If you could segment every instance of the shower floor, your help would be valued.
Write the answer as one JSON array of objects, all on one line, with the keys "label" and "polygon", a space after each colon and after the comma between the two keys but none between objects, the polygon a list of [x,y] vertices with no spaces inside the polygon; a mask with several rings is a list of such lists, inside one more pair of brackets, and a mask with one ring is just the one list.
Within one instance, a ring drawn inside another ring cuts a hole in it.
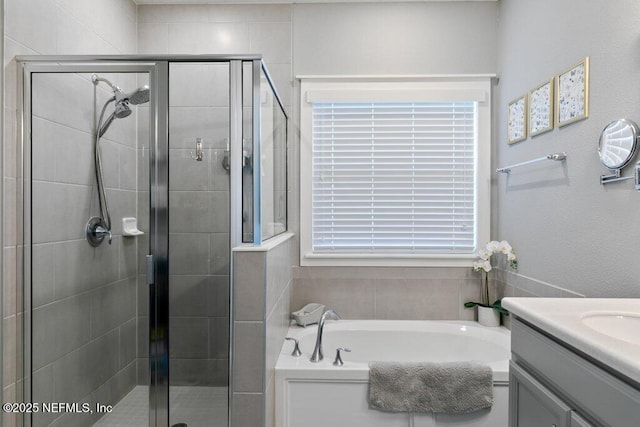
[{"label": "shower floor", "polygon": [[[170,388],[170,425],[178,423],[186,423],[188,427],[226,427],[228,412],[228,389],[224,387],[206,387],[176,386]],[[149,403],[148,386],[137,386],[113,407],[113,411],[107,414],[94,424],[94,426],[105,427],[149,427],[148,413]]]}]

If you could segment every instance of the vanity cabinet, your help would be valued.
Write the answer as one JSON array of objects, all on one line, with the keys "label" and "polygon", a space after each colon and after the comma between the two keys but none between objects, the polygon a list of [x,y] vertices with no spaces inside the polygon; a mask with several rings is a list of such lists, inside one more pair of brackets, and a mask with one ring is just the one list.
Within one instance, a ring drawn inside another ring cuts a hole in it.
[{"label": "vanity cabinet", "polygon": [[512,359],[510,363],[509,427],[597,427],[601,426],[636,427],[640,424],[640,389],[630,380],[556,339],[514,317],[512,324],[511,340],[512,350]]},{"label": "vanity cabinet", "polygon": [[510,426],[515,427],[537,427],[544,426],[567,427],[571,426],[571,408],[533,377],[517,365],[511,361],[510,366],[510,418]]}]

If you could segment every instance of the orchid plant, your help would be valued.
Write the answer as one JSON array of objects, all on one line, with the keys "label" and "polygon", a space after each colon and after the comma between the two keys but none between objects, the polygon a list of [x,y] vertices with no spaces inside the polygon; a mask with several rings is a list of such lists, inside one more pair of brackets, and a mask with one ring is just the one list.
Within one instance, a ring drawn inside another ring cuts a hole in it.
[{"label": "orchid plant", "polygon": [[511,269],[517,269],[517,259],[512,247],[506,240],[501,241],[489,241],[486,246],[478,251],[479,260],[475,261],[473,265],[473,270],[482,272],[482,279],[481,302],[467,302],[463,305],[467,308],[478,306],[491,307],[502,314],[509,315],[508,311],[502,307],[500,298],[491,304],[490,302],[488,276],[488,272],[492,270],[491,257],[495,254],[501,254],[505,255]]}]

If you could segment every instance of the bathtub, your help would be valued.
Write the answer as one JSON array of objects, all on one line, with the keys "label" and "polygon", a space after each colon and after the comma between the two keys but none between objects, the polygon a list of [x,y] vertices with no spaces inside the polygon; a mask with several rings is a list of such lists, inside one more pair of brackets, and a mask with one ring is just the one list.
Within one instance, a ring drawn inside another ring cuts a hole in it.
[{"label": "bathtub", "polygon": [[[286,341],[283,345],[275,369],[275,426],[280,427],[324,427],[328,425],[356,427],[425,427],[454,426],[477,427],[506,427],[508,416],[508,364],[510,357],[510,332],[505,328],[490,328],[466,321],[431,321],[339,320],[325,323],[323,340],[324,360],[313,364],[309,359],[315,344],[317,325],[304,328],[291,325],[287,336],[299,339],[303,356],[292,357],[293,341]],[[490,409],[462,415],[389,413],[368,409],[368,361],[449,362],[462,360],[483,362],[492,367],[494,384],[494,406]],[[342,354],[344,365],[339,367],[332,365],[337,347],[348,347],[352,352]]]}]

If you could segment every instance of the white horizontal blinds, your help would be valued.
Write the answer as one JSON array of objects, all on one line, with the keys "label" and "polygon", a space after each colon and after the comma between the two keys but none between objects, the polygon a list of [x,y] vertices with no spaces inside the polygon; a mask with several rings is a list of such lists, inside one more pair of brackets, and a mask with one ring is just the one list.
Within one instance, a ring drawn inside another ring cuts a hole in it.
[{"label": "white horizontal blinds", "polygon": [[475,200],[476,104],[472,102],[431,102],[427,103],[314,103],[312,119],[313,148],[312,153],[312,243],[314,252],[363,253],[427,253],[450,254],[473,253],[475,245]]}]

